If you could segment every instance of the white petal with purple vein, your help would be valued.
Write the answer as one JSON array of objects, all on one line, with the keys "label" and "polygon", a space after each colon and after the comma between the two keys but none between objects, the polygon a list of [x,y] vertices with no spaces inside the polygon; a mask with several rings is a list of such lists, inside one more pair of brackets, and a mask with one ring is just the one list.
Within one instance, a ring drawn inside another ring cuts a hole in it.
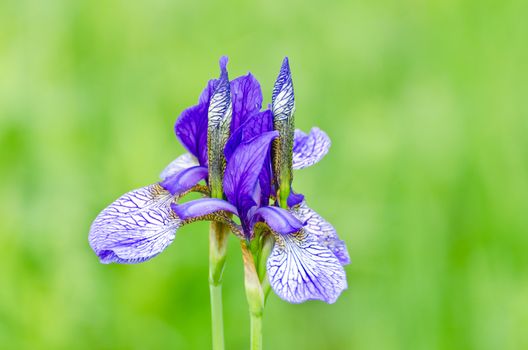
[{"label": "white petal with purple vein", "polygon": [[294,92],[290,68],[288,58],[285,57],[282,64],[281,69],[275,83],[272,94],[272,110],[275,121],[281,121],[292,117],[295,109]]},{"label": "white petal with purple vein", "polygon": [[308,235],[314,235],[320,243],[330,249],[338,259],[343,266],[350,263],[349,255],[344,241],[340,240],[334,227],[316,212],[307,206],[305,201],[302,201],[299,205],[291,209],[290,212],[299,220],[304,223],[304,228]]},{"label": "white petal with purple vein", "polygon": [[299,130],[295,130],[295,134],[293,150],[293,164],[292,162],[293,169],[301,169],[312,165],[318,162],[328,153],[331,143],[330,139],[325,132],[316,127],[313,127],[308,135]]},{"label": "white petal with purple vein", "polygon": [[267,271],[270,284],[272,288],[279,297],[292,303],[299,303],[309,300],[317,299],[330,303],[335,302],[340,293],[347,288],[345,271],[333,253],[327,248],[319,243],[312,235],[307,235],[303,230],[294,234],[276,235],[276,243],[267,262]]},{"label": "white petal with purple vein", "polygon": [[122,196],[106,208],[97,216],[90,229],[89,240],[90,245],[99,257],[102,263],[137,263],[148,260],[160,253],[174,240],[176,230],[181,226],[181,221],[170,208],[173,196],[156,183],[127,193]]}]

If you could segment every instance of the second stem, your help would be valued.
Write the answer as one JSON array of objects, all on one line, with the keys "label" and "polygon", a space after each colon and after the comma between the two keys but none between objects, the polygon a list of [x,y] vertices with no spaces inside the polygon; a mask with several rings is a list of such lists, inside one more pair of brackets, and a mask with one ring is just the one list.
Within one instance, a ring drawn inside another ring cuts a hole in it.
[{"label": "second stem", "polygon": [[247,246],[242,240],[241,244],[243,261],[244,263],[245,286],[250,315],[251,327],[251,350],[262,350],[262,319],[264,307],[264,295],[257,272],[253,255]]},{"label": "second stem", "polygon": [[223,310],[222,303],[222,276],[225,263],[228,233],[227,229],[224,224],[212,221],[210,227],[210,233],[209,238],[210,242],[209,257],[209,281],[211,306],[212,336],[213,350],[224,350],[224,344]]}]

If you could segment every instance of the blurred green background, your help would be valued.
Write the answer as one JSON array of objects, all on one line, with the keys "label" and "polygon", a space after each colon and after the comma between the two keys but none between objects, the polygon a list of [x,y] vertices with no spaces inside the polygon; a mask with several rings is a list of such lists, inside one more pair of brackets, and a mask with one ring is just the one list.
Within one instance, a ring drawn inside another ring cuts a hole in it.
[{"label": "blurred green background", "polygon": [[[182,110],[195,103],[207,80],[218,75],[217,58],[227,53],[231,78],[251,71],[261,82],[267,104],[283,56],[290,56],[296,92],[297,126],[307,131],[314,124],[326,130],[334,142],[330,153],[315,167],[296,173],[295,188],[307,195],[310,205],[333,224],[348,245],[353,262],[347,268],[349,288],[333,306],[316,301],[293,306],[272,295],[266,309],[264,331],[266,349],[528,349],[528,48],[527,1],[290,1],[69,1],[0,1],[0,349],[206,349],[211,347],[207,274],[207,223],[198,223],[180,230],[171,248],[150,262],[133,266],[101,265],[86,243],[91,222],[100,210],[127,190],[155,182],[161,169],[183,151],[173,133],[173,123]],[[243,287],[241,257],[236,240],[232,237],[225,277],[224,297],[227,349],[248,348],[248,317]]]}]

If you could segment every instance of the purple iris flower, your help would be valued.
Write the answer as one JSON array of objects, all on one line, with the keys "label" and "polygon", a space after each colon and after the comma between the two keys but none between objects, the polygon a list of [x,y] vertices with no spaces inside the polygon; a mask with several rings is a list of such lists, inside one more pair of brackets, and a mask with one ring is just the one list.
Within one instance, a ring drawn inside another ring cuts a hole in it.
[{"label": "purple iris flower", "polygon": [[[227,74],[227,58],[223,56],[220,60],[221,78],[210,80],[200,96],[197,104],[183,111],[177,120],[174,129],[177,137],[188,152],[178,157],[160,173],[161,181],[126,193],[119,198],[102,211],[93,222],[89,235],[89,243],[102,263],[138,263],[151,259],[160,253],[173,241],[177,229],[186,223],[176,216],[169,204],[191,191],[197,191],[209,196],[210,192],[208,184],[208,116],[211,109],[221,121],[227,109],[230,121],[229,129],[237,127],[250,116],[260,111],[262,103],[262,95],[258,81],[249,73],[229,82]],[[198,184],[205,179],[206,185]]]},{"label": "purple iris flower", "polygon": [[239,216],[242,226],[238,232],[239,237],[249,240],[254,238],[256,227],[264,225],[267,230],[275,238],[275,245],[267,263],[268,278],[273,289],[279,296],[288,301],[297,303],[312,299],[320,299],[332,304],[346,287],[346,277],[342,265],[348,262],[348,255],[344,243],[338,239],[333,227],[307,206],[304,201],[288,210],[275,206],[261,205],[259,176],[263,167],[270,165],[265,162],[270,150],[270,144],[278,135],[278,131],[268,131],[240,144],[236,149],[228,161],[224,179],[224,185],[227,201],[216,199],[200,199],[180,204],[171,204],[177,216],[184,220],[193,220],[215,216],[225,216],[225,212]]},{"label": "purple iris flower", "polygon": [[[273,169],[271,142],[278,143],[285,133],[278,129],[274,116],[277,110],[274,106],[293,106],[293,88],[289,66],[283,64],[279,78],[290,82],[291,94],[282,92],[280,83],[275,85],[272,110],[261,111],[262,95],[258,81],[250,74],[228,82],[226,59],[220,59],[221,74],[219,79],[210,80],[199,99],[198,104],[183,111],[175,125],[176,135],[188,151],[169,164],[161,174],[163,181],[126,193],[101,212],[92,225],[89,237],[90,244],[102,263],[136,263],[148,260],[160,253],[172,242],[179,227],[197,220],[215,220],[227,224],[238,237],[247,241],[255,240],[256,232],[264,232],[274,238],[275,244],[267,262],[267,274],[271,287],[282,298],[294,304],[317,298],[332,304],[347,286],[343,265],[350,263],[345,243],[339,239],[334,228],[318,214],[307,206],[304,196],[289,192],[286,208],[278,208],[276,192],[281,183]],[[208,139],[208,115],[216,109],[219,116],[220,138],[225,137],[227,128],[230,135],[224,150],[226,169],[221,183],[226,199],[206,198],[178,204],[178,200],[190,191],[198,191],[210,197],[209,158]],[[292,178],[287,168],[300,169],[313,165],[323,158],[330,146],[330,140],[324,132],[314,127],[308,135],[295,129],[290,151],[286,150],[286,156],[292,158],[281,163],[290,187]],[[240,218],[240,225],[231,220],[233,214]],[[270,206],[270,199],[276,203]]]},{"label": "purple iris flower", "polygon": [[[272,113],[267,111],[250,117],[233,133],[226,146],[227,167],[224,178],[224,189],[227,201],[216,199],[201,199],[181,204],[171,204],[176,215],[185,220],[191,220],[215,216],[226,217],[225,212],[237,215],[240,219],[241,227],[237,235],[248,240],[254,239],[256,229],[263,227],[275,238],[275,244],[267,263],[267,274],[272,288],[282,298],[296,304],[313,298],[332,303],[346,287],[346,276],[342,266],[350,262],[345,243],[339,239],[333,226],[307,206],[303,196],[292,192],[288,198],[288,209],[269,205],[269,196],[273,197],[273,183],[271,173],[270,142],[277,142],[282,132],[272,130],[277,127]],[[295,169],[300,169],[316,163],[326,154],[330,145],[330,141],[326,134],[317,128],[313,128],[309,135],[297,130],[294,134],[289,152],[291,160],[285,161],[286,165]],[[283,101],[283,99],[293,100],[293,91],[288,63],[286,59],[278,80],[289,81],[290,93],[282,93],[280,87],[274,91],[275,103],[285,106],[281,111],[288,111],[288,106],[293,106],[293,101]],[[287,185],[292,185],[288,174]],[[286,113],[293,112],[293,107]]]},{"label": "purple iris flower", "polygon": [[[170,204],[189,191],[198,191],[210,195],[208,186],[197,185],[203,180],[208,180],[208,154],[207,141],[208,113],[211,106],[211,101],[218,87],[222,83],[224,94],[229,93],[232,106],[230,132],[237,129],[248,119],[266,113],[271,124],[270,111],[260,112],[262,104],[262,93],[258,81],[249,73],[229,82],[229,89],[224,88],[227,77],[227,59],[223,57],[220,61],[221,74],[220,78],[210,80],[200,96],[197,104],[183,111],[177,120],[175,126],[175,134],[188,152],[178,157],[165,168],[160,175],[162,181],[126,193],[111,204],[98,215],[91,227],[89,237],[90,244],[102,263],[137,263],[151,259],[165,249],[174,239],[176,230],[185,223],[170,210]],[[225,96],[216,100],[226,101]]]}]

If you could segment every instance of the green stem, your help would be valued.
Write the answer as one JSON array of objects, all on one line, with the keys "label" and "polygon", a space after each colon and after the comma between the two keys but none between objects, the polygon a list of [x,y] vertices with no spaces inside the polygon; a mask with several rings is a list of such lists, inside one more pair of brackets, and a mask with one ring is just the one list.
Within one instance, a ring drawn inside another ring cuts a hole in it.
[{"label": "green stem", "polygon": [[210,298],[211,302],[212,324],[212,342],[214,350],[224,350],[224,333],[223,326],[222,303],[222,289],[221,285],[216,286],[210,283]]},{"label": "green stem", "polygon": [[225,263],[228,233],[225,225],[217,222],[212,222],[210,228],[210,245],[209,276],[212,326],[212,336],[213,350],[224,350],[224,332],[223,321],[222,298],[222,276]]},{"label": "green stem", "polygon": [[264,297],[264,305],[265,305],[271,289],[271,287],[267,276],[266,275],[264,279],[261,283],[263,293]]},{"label": "green stem", "polygon": [[250,315],[251,329],[251,340],[250,349],[253,350],[261,350],[262,348],[262,313],[260,314],[255,314],[251,313]]},{"label": "green stem", "polygon": [[274,239],[270,232],[266,234],[266,235],[262,237],[262,242],[261,249],[259,253],[259,257],[257,261],[257,271],[259,279],[262,284],[267,278],[266,274],[267,272],[267,262],[269,255],[270,255],[274,245]]},{"label": "green stem", "polygon": [[258,350],[262,349],[262,319],[264,307],[264,295],[257,272],[253,255],[245,242],[241,241],[242,254],[244,265],[245,283],[246,295],[248,303],[251,323],[251,338],[250,343],[251,345],[250,350]]}]

